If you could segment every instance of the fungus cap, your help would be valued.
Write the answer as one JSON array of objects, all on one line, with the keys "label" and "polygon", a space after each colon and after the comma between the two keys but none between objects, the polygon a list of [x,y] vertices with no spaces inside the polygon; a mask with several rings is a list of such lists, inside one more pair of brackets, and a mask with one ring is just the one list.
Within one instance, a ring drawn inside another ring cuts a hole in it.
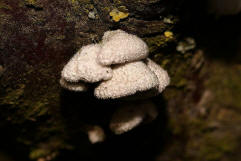
[{"label": "fungus cap", "polygon": [[111,78],[112,76],[112,72],[111,68],[103,66],[96,61],[97,56],[100,52],[101,46],[97,44],[91,44],[81,48],[71,59],[66,65],[62,71],[61,75],[66,81],[71,82],[76,82],[81,81],[91,83],[97,82],[103,80],[107,80]]},{"label": "fungus cap", "polygon": [[124,34],[126,33],[122,30],[118,29],[119,30],[107,31],[105,32],[102,38],[102,42],[100,43],[104,43],[110,40],[114,35],[122,33]]},{"label": "fungus cap", "polygon": [[143,59],[147,57],[148,55],[148,47],[144,41],[135,35],[129,34],[121,30],[117,30],[113,31],[108,31],[104,34],[102,44],[102,48],[100,53],[98,56],[98,61],[103,65],[119,64],[124,63],[131,62]]},{"label": "fungus cap", "polygon": [[166,87],[167,86],[168,86],[170,82],[170,78],[167,72],[168,71],[166,71],[160,66],[150,59],[148,57],[145,61],[147,65],[151,70],[153,72],[154,72],[157,77],[159,81],[159,83],[158,92],[161,93]]},{"label": "fungus cap", "polygon": [[146,101],[131,102],[130,104],[130,102],[123,104],[116,110],[112,116],[109,126],[111,130],[112,131],[116,134],[121,134],[131,130],[139,125],[144,122],[149,122],[153,120],[157,117],[158,113],[158,112],[155,105],[149,100],[144,100]]},{"label": "fungus cap", "polygon": [[87,91],[88,87],[85,83],[81,82],[69,82],[62,78],[60,80],[60,84],[62,87],[72,91],[77,91],[81,92],[83,91]]},{"label": "fungus cap", "polygon": [[157,76],[141,61],[136,61],[138,62],[133,62],[125,64],[117,65],[112,69],[113,71],[113,75],[112,79],[105,81],[102,82],[95,88],[94,93],[97,98],[103,99],[107,99],[111,98],[112,99],[124,97],[132,95],[136,94],[135,93],[149,90],[154,89],[158,89],[159,82]]},{"label": "fungus cap", "polygon": [[105,134],[103,129],[99,126],[93,126],[90,130],[89,128],[87,133],[88,135],[89,141],[93,144],[100,142],[103,142],[105,139]]}]

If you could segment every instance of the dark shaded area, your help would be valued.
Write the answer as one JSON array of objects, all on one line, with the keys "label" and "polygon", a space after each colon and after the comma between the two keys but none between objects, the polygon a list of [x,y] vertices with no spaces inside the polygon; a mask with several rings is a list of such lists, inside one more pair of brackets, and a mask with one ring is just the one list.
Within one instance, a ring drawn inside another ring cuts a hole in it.
[{"label": "dark shaded area", "polygon": [[241,13],[234,15],[222,15],[222,16],[209,13],[208,11],[209,9],[207,5],[207,1],[195,1],[187,0],[183,5],[180,15],[181,15],[180,23],[178,29],[178,30],[182,35],[194,37],[197,42],[198,46],[199,47],[204,49],[207,57],[211,59],[222,60],[231,63],[233,62],[240,63],[241,59],[241,54],[240,50],[241,40]]},{"label": "dark shaded area", "polygon": [[[29,148],[28,146],[24,146],[23,144],[19,143],[16,142],[16,139],[19,135],[20,131],[19,127],[14,126],[10,124],[8,125],[0,126],[1,130],[0,137],[1,146],[0,144],[0,160],[3,161],[24,161],[28,160],[28,156]],[[2,159],[4,160],[1,160]]]},{"label": "dark shaded area", "polygon": [[[126,160],[155,160],[155,156],[160,153],[165,144],[168,137],[168,132],[166,128],[167,122],[167,115],[165,102],[161,96],[153,98],[155,104],[159,109],[159,115],[157,119],[150,123],[138,127],[127,133],[120,135],[114,135],[109,129],[108,125],[111,115],[114,111],[117,104],[124,101],[122,100],[99,100],[95,98],[91,92],[83,93],[79,93],[62,90],[61,109],[66,124],[70,143],[77,148],[71,152],[65,151],[61,152],[61,153],[57,160],[63,161],[66,160],[77,161],[80,159],[97,161],[104,160],[115,160],[119,161]],[[94,145],[90,144],[87,138],[87,135],[83,135],[83,129],[75,127],[85,126],[86,124],[93,125],[98,125],[104,128],[107,137],[105,142]],[[86,139],[86,143],[82,141]]]}]

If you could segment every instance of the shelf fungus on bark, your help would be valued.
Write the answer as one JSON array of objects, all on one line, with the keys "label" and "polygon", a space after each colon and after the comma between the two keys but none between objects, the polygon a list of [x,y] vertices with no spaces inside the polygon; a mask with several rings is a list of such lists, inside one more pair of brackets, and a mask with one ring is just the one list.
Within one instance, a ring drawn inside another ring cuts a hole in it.
[{"label": "shelf fungus on bark", "polygon": [[82,82],[71,82],[67,81],[63,78],[61,78],[60,81],[60,85],[65,88],[72,91],[79,91],[79,92],[83,91],[87,91],[88,87],[88,85]]},{"label": "shelf fungus on bark", "polygon": [[147,66],[151,69],[152,73],[153,71],[157,77],[159,82],[158,85],[159,83],[158,88],[158,93],[160,93],[165,89],[168,84],[169,86],[170,80],[170,78],[166,70],[165,70],[153,61],[151,59],[147,58],[145,61]]},{"label": "shelf fungus on bark", "polygon": [[148,100],[143,100],[141,101],[137,100],[139,101],[127,102],[119,105],[119,106],[112,116],[109,126],[111,130],[112,131],[116,134],[121,134],[126,132],[130,130],[143,123],[147,123],[153,120],[157,117],[158,113],[157,109],[155,105],[152,101]]},{"label": "shelf fungus on bark", "polygon": [[[101,42],[98,44],[93,44],[82,47],[71,59],[64,68],[61,74],[60,84],[65,88],[75,91],[83,91],[87,90],[87,86],[92,84],[96,85],[94,92],[95,97],[102,99],[120,99],[124,98],[125,103],[121,103],[113,115],[109,125],[110,129],[116,134],[121,134],[134,128],[143,122],[150,121],[156,118],[158,114],[156,107],[148,98],[156,95],[162,92],[169,83],[170,79],[167,72],[152,60],[148,58],[148,48],[145,42],[135,35],[129,34],[121,30],[116,30],[114,31],[109,31],[105,32]],[[96,142],[95,139],[90,139],[92,143]],[[125,98],[136,98],[133,100],[129,100]],[[88,138],[93,138],[91,132]]]},{"label": "shelf fungus on bark", "polygon": [[103,38],[102,47],[100,54],[98,56],[98,60],[101,64],[106,65],[117,64],[121,64],[140,60],[145,58],[148,57],[148,47],[144,41],[135,35],[129,34],[125,32],[120,30],[115,30],[117,31],[108,31],[104,34]]},{"label": "shelf fungus on bark", "polygon": [[96,97],[102,99],[106,99],[110,98],[112,99],[124,97],[132,95],[138,92],[145,91],[152,89],[156,89],[157,88],[159,84],[157,76],[142,62],[140,61],[136,61],[138,62],[133,62],[113,67],[113,76],[111,80],[101,82],[95,89],[94,93]]},{"label": "shelf fungus on bark", "polygon": [[[70,60],[65,66],[61,73],[61,76],[60,83],[63,87],[72,90],[79,91],[86,88],[80,88],[84,86],[84,83],[94,83],[103,80],[107,80],[111,78],[112,76],[112,71],[110,67],[104,66],[100,64],[96,61],[97,56],[101,50],[101,46],[98,44],[91,44],[81,48]],[[80,83],[80,86],[76,85]]]}]

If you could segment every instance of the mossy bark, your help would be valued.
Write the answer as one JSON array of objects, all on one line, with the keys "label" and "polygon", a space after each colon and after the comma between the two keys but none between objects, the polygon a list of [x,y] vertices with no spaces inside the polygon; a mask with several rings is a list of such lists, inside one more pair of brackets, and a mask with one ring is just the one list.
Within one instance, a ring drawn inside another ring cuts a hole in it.
[{"label": "mossy bark", "polygon": [[[29,158],[35,160],[41,159],[74,160],[85,160],[117,159],[113,157],[119,156],[118,160],[144,158],[155,160],[236,160],[230,156],[237,152],[240,147],[240,128],[230,128],[234,124],[241,124],[240,113],[241,99],[239,93],[241,93],[240,80],[240,65],[234,65],[231,69],[222,64],[207,61],[201,50],[191,51],[183,54],[176,52],[175,45],[178,39],[174,30],[179,18],[176,12],[179,2],[174,2],[155,0],[150,1],[144,0],[135,1],[119,0],[110,1],[104,0],[60,0],[56,1],[44,0],[17,0],[13,1],[3,0],[0,4],[0,89],[0,119],[1,139],[3,143],[0,148],[7,149],[8,153],[24,159]],[[163,94],[152,100],[159,106],[160,114],[157,120],[152,123],[138,128],[129,133],[119,136],[115,136],[107,131],[107,141],[97,145],[91,145],[84,130],[90,125],[100,125],[106,128],[110,114],[113,109],[105,108],[105,103],[95,99],[91,93],[75,93],[63,90],[59,85],[60,71],[74,53],[83,45],[99,42],[105,31],[119,28],[142,38],[149,45],[151,58],[165,68],[171,76],[171,84]],[[114,10],[117,14],[109,14]],[[122,149],[123,144],[128,150]],[[168,36],[165,32],[174,34]],[[233,117],[232,121],[226,118]],[[17,151],[11,148],[18,147]],[[220,84],[224,90],[220,90]],[[220,69],[214,73],[216,68]]]}]

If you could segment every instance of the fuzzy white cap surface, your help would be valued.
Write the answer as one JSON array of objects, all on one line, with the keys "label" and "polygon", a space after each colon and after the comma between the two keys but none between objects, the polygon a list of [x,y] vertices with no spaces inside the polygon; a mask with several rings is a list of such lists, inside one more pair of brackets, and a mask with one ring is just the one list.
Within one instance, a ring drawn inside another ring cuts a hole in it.
[{"label": "fuzzy white cap surface", "polygon": [[130,102],[123,104],[117,109],[112,116],[112,118],[109,125],[110,129],[116,134],[121,134],[131,130],[139,125],[144,122],[149,122],[153,120],[157,117],[158,113],[158,112],[154,104],[149,100],[145,100],[145,101],[134,102],[128,103]]},{"label": "fuzzy white cap surface", "polygon": [[118,65],[114,67],[113,68],[113,77],[109,80],[101,82],[96,88],[95,87],[94,93],[97,98],[104,99],[109,99],[109,98],[113,99],[132,95],[138,92],[146,91],[152,89],[156,88],[158,89],[159,82],[157,77],[146,65],[146,64],[141,61],[136,61],[138,62],[133,62],[125,64]]},{"label": "fuzzy white cap surface", "polygon": [[112,71],[110,67],[106,67],[100,64],[96,61],[97,57],[97,56],[100,52],[101,48],[101,46],[97,44],[91,44],[81,48],[71,59],[65,66],[61,74],[62,78],[69,82],[76,82],[81,81],[91,83],[97,82],[103,80],[107,80],[111,78],[112,76]]},{"label": "fuzzy white cap surface", "polygon": [[76,91],[80,92],[87,91],[88,87],[87,84],[86,84],[82,82],[69,82],[62,78],[60,80],[60,84],[62,87],[72,91]]},{"label": "fuzzy white cap surface", "polygon": [[170,82],[170,78],[167,72],[167,71],[164,70],[161,66],[157,64],[153,61],[151,59],[147,58],[145,62],[146,62],[147,65],[151,70],[152,71],[155,73],[159,81],[159,85],[158,92],[161,93],[166,87],[167,86],[168,86]]},{"label": "fuzzy white cap surface", "polygon": [[125,31],[118,29],[119,30],[107,31],[105,32],[102,38],[102,42],[100,43],[104,43],[108,41],[116,34],[120,34],[121,33],[125,34]]},{"label": "fuzzy white cap surface", "polygon": [[143,59],[147,57],[149,52],[148,47],[144,41],[135,35],[129,34],[121,30],[117,30],[113,31],[108,31],[104,34],[102,44],[102,48],[100,53],[98,56],[98,61],[103,65],[119,64],[124,63],[131,62]]}]

